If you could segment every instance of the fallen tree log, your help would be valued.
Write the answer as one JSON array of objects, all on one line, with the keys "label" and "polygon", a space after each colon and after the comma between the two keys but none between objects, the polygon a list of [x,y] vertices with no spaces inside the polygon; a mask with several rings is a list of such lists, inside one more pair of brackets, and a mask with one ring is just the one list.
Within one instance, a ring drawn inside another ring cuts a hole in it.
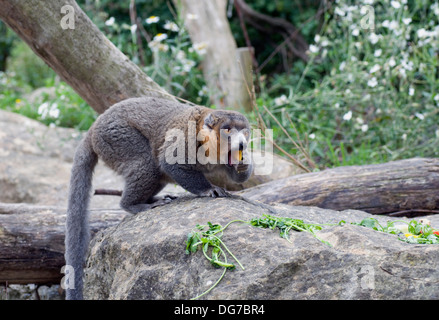
[{"label": "fallen tree log", "polygon": [[439,159],[415,158],[373,165],[340,167],[317,172],[301,174],[269,182],[241,191],[239,194],[247,198],[257,200],[268,204],[279,203],[291,205],[312,206],[336,210],[355,209],[374,214],[391,214],[396,217],[400,213],[405,216],[426,215],[430,212],[439,214]]},{"label": "fallen tree log", "polygon": [[[0,203],[0,284],[25,284],[29,283],[42,284],[50,284],[59,283],[62,277],[61,268],[65,263],[64,258],[65,210],[59,207],[37,206],[25,204],[14,204]],[[91,210],[90,219],[92,234],[100,230],[118,223],[128,214],[120,210]]]},{"label": "fallen tree log", "polygon": [[[439,211],[439,159],[428,159],[417,158],[375,165],[342,167],[311,173],[301,174],[273,181],[237,193],[247,199],[260,201],[269,204],[283,203],[291,205],[314,206],[335,210],[356,209],[372,213],[386,214],[400,212],[407,216],[414,213],[421,215]],[[64,264],[64,243],[65,209],[58,207],[36,206],[25,204],[10,204],[0,203],[0,283],[27,283],[48,284],[59,283],[63,275],[59,272]],[[90,220],[92,233],[119,223],[128,214],[120,210],[91,210]]]}]

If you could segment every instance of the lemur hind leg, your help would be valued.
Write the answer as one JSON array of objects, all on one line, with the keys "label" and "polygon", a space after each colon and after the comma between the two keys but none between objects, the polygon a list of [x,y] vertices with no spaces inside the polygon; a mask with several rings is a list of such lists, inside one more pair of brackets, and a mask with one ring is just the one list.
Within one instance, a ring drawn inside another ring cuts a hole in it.
[{"label": "lemur hind leg", "polygon": [[131,213],[136,213],[147,210],[159,205],[169,202],[169,200],[156,202],[153,197],[162,190],[165,185],[162,178],[162,174],[156,162],[148,140],[142,133],[126,124],[122,123],[110,122],[103,125],[98,128],[100,137],[95,144],[95,149],[105,163],[121,175],[125,181],[125,185],[120,203],[120,206],[125,210]]},{"label": "lemur hind leg", "polygon": [[125,187],[122,193],[120,204],[123,209],[131,213],[136,213],[150,209],[170,202],[170,198],[161,198],[153,197],[163,189],[164,185],[162,182],[160,171],[156,168],[154,163],[146,160],[153,160],[147,157],[143,157],[142,162],[138,160],[130,163],[126,163],[127,166],[132,168],[124,175],[125,181]]}]

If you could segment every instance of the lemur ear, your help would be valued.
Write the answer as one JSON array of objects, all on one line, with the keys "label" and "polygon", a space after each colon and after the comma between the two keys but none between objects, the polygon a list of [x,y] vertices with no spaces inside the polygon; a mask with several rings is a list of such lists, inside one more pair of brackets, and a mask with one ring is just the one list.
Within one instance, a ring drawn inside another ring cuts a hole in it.
[{"label": "lemur ear", "polygon": [[210,113],[207,117],[205,117],[204,121],[204,125],[208,126],[211,130],[213,128],[217,121],[217,118],[212,114],[214,113]]}]

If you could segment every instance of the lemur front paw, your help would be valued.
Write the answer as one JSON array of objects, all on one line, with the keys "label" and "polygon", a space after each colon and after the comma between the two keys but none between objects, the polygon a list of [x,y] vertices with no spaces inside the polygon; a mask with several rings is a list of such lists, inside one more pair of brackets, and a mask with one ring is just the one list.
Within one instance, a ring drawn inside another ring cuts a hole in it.
[{"label": "lemur front paw", "polygon": [[229,193],[224,189],[220,187],[214,186],[212,188],[202,193],[201,196],[207,197],[211,197],[215,198],[220,197],[228,197],[232,195]]}]

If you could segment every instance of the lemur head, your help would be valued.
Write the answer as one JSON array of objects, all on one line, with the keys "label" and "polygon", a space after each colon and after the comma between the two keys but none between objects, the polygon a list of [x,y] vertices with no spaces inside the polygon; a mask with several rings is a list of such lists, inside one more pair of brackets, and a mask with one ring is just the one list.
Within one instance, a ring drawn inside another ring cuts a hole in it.
[{"label": "lemur head", "polygon": [[246,117],[240,113],[233,111],[215,110],[210,112],[205,116],[201,131],[203,139],[203,147],[211,162],[219,163],[224,165],[229,176],[236,182],[243,182],[248,179],[251,173],[252,169],[251,157],[248,148],[250,133],[250,125]]}]

